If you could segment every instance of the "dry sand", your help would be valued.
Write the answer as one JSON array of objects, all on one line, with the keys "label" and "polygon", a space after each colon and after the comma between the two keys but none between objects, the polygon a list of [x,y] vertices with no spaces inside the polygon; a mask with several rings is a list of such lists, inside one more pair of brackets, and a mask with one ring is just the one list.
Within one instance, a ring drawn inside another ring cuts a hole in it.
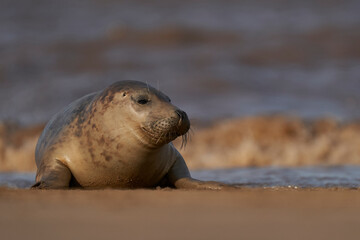
[{"label": "dry sand", "polygon": [[360,233],[360,190],[333,189],[292,190],[282,189],[242,189],[234,191],[191,191],[169,190],[50,190],[22,190],[0,189],[0,225],[1,239],[156,239],[328,239],[359,239]]}]

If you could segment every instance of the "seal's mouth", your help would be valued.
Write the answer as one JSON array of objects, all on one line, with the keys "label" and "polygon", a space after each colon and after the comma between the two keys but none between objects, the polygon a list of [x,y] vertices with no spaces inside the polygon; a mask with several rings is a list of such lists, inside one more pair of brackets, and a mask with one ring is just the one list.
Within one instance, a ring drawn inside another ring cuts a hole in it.
[{"label": "seal's mouth", "polygon": [[178,137],[179,136],[181,136],[182,135],[174,131],[165,132],[164,130],[162,133],[157,133],[150,130],[144,127],[142,127],[143,132],[146,133],[147,136],[150,137],[152,143],[157,144],[167,143],[172,141]]},{"label": "seal's mouth", "polygon": [[188,132],[190,128],[190,122],[185,112],[179,110],[176,111],[177,117],[172,117],[161,119],[148,123],[141,127],[142,130],[149,139],[151,143],[158,146],[161,145],[166,144],[174,140],[179,136],[183,136],[183,146],[185,146],[187,142],[188,138]]}]

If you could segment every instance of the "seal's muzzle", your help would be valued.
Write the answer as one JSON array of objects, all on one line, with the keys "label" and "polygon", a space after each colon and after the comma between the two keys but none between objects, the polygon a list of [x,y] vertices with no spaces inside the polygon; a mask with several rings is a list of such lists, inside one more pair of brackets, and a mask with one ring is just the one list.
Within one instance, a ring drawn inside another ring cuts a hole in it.
[{"label": "seal's muzzle", "polygon": [[143,126],[142,129],[151,139],[151,141],[157,145],[160,145],[168,143],[172,141],[178,137],[183,135],[187,133],[190,128],[190,122],[187,115],[183,110],[177,109],[172,116],[165,118],[158,119],[150,122]]}]

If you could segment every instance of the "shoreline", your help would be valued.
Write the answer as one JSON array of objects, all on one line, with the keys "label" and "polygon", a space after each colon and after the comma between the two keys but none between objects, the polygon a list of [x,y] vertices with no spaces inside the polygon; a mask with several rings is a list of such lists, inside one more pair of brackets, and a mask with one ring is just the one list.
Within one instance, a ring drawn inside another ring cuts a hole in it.
[{"label": "shoreline", "polygon": [[[344,166],[317,166],[295,167],[256,167],[234,168],[211,170],[191,170],[191,175],[193,178],[205,181],[215,181],[236,186],[243,188],[295,188],[293,189],[320,188],[330,189],[332,188],[359,189],[360,183],[359,175],[360,173],[360,166],[342,165]],[[34,184],[35,176],[35,172],[29,172],[25,173],[17,172],[0,172],[0,186],[16,189],[24,189],[28,188]]]}]

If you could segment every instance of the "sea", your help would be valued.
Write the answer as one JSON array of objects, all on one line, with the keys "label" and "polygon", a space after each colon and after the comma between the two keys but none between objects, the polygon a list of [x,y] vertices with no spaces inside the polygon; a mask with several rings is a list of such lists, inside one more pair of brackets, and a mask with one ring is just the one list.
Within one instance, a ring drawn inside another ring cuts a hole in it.
[{"label": "sea", "polygon": [[343,121],[358,119],[360,115],[360,47],[360,1],[354,0],[332,1],[295,0],[223,1],[218,0],[200,1],[157,1],[129,0],[121,1],[109,0],[55,1],[2,0],[0,10],[0,121],[15,121],[25,125],[44,123],[54,114],[74,100],[92,92],[98,91],[118,80],[137,80],[145,82],[169,95],[173,103],[187,112],[190,118],[202,121],[211,121],[224,118],[270,114],[287,114],[305,118],[331,117]]}]

